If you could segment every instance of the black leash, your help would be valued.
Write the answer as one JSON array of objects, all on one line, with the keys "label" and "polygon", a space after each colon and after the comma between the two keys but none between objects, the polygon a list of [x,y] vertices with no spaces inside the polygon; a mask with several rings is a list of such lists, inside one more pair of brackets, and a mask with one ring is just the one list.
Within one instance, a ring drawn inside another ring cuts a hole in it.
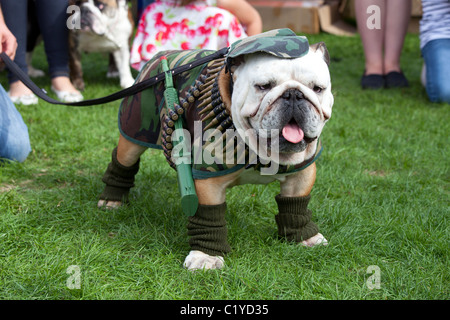
[{"label": "black leash", "polygon": [[[77,102],[67,103],[56,100],[48,96],[44,90],[40,88],[4,53],[4,52],[0,53],[0,57],[11,72],[15,74],[30,90],[40,98],[49,103],[54,104],[78,107],[97,105],[106,103],[124,98],[124,97],[133,95],[148,88],[165,79],[165,75],[164,72],[138,83],[136,83],[132,86],[104,97]],[[170,70],[173,77],[181,73],[213,60],[218,59],[226,55],[228,51],[228,48],[224,48],[207,56],[200,58],[192,63],[180,66]]]}]

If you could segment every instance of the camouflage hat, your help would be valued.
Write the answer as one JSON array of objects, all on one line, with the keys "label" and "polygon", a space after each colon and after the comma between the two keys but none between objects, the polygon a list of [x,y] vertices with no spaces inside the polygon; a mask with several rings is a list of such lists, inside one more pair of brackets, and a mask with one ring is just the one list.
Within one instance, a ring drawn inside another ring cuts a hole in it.
[{"label": "camouflage hat", "polygon": [[235,42],[231,45],[227,55],[228,58],[234,58],[238,56],[252,53],[263,52],[282,58],[298,58],[308,53],[309,49],[309,44],[307,38],[303,36],[298,36],[291,30],[286,28],[284,29],[276,29],[242,39]]}]

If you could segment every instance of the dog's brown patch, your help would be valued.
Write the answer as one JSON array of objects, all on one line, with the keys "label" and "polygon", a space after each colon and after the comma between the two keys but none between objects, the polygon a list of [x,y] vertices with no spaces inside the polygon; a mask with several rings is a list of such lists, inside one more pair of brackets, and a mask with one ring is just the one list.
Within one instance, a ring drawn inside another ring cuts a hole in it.
[{"label": "dog's brown patch", "polygon": [[221,71],[218,78],[218,82],[219,90],[221,95],[222,101],[225,106],[225,108],[231,116],[231,92],[230,85],[231,77],[230,72],[225,72],[225,68],[221,70]]}]

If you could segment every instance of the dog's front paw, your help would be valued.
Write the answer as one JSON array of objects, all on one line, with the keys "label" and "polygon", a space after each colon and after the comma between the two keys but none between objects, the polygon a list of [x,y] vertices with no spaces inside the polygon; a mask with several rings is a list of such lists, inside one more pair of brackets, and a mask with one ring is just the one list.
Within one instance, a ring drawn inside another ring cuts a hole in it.
[{"label": "dog's front paw", "polygon": [[196,270],[201,269],[205,270],[212,269],[221,269],[224,265],[224,261],[223,257],[219,256],[211,256],[201,251],[196,250],[192,250],[186,258],[183,265],[189,270]]},{"label": "dog's front paw", "polygon": [[85,84],[83,79],[81,78],[73,78],[75,79],[71,79],[73,85],[76,89],[80,91],[84,91],[85,87]]},{"label": "dog's front paw", "polygon": [[122,202],[120,201],[107,201],[102,199],[98,201],[97,207],[100,209],[110,210],[114,210],[119,208],[122,206]]},{"label": "dog's front paw", "polygon": [[328,241],[327,240],[322,234],[319,233],[314,236],[308,239],[301,242],[301,244],[308,247],[312,247],[320,245],[328,245]]},{"label": "dog's front paw", "polygon": [[126,88],[131,87],[134,83],[134,79],[131,77],[124,77],[120,79],[120,85],[122,88]]}]

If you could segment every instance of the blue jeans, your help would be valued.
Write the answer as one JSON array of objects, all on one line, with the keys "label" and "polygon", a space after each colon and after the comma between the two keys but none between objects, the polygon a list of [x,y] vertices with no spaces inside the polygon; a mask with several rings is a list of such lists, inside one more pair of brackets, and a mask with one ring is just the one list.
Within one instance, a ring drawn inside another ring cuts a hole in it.
[{"label": "blue jeans", "polygon": [[31,149],[27,127],[18,111],[3,88],[0,83],[0,158],[4,158],[16,161],[23,162],[31,151]]},{"label": "blue jeans", "polygon": [[450,103],[450,82],[448,78],[450,74],[450,65],[449,61],[450,53],[450,39],[439,39],[428,42],[422,50],[422,55],[425,61],[426,69],[426,91],[431,102],[443,102]]},{"label": "blue jeans", "polygon": [[[67,15],[68,0],[36,0],[36,13],[39,26],[42,35],[49,68],[49,74],[51,78],[62,76],[69,76],[68,29],[66,25]],[[6,25],[15,36],[18,42],[18,46],[14,61],[26,74],[28,67],[26,61],[27,37],[27,32],[28,22],[27,18],[28,0],[1,0],[1,5]],[[10,83],[17,81],[19,79],[9,71],[8,78]]]}]

